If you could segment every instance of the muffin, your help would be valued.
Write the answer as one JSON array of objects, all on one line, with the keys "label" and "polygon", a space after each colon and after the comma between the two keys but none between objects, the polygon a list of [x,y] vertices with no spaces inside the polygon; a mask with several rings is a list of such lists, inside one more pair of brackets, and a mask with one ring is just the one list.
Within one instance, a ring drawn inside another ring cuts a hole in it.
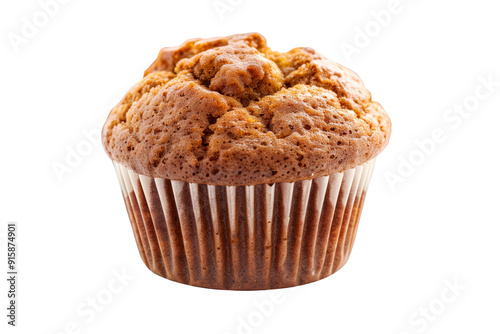
[{"label": "muffin", "polygon": [[331,275],[345,264],[351,251],[376,156],[387,146],[391,129],[390,120],[380,104],[371,100],[371,96],[355,73],[309,48],[296,48],[284,53],[271,50],[261,34],[249,33],[218,38],[189,40],[179,46],[162,49],[139,83],[130,89],[121,101],[110,113],[102,132],[103,145],[116,170],[132,227],[142,260],[151,271],[168,279],[195,286],[219,289],[244,290],[283,288],[313,282]]}]

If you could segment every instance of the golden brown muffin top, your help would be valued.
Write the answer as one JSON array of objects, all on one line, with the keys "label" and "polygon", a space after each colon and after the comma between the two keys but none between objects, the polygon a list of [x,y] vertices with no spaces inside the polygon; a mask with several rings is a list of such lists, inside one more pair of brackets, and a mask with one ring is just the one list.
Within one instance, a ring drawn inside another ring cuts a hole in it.
[{"label": "golden brown muffin top", "polygon": [[352,168],[373,158],[385,148],[390,135],[391,123],[383,108],[372,99],[359,77],[352,71],[322,56],[310,48],[296,48],[284,53],[273,51],[268,47],[263,35],[250,33],[219,38],[189,40],[177,47],[162,49],[156,61],[145,71],[144,78],[132,88],[111,112],[103,128],[103,144],[108,155],[115,161],[143,175],[214,185],[245,185],[281,182],[292,182],[330,174]]}]

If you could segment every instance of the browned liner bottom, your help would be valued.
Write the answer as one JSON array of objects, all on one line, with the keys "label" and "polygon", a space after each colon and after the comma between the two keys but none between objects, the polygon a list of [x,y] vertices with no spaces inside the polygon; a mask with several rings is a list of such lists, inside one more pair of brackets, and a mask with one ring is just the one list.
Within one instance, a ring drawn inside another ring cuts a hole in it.
[{"label": "browned liner bottom", "polygon": [[171,280],[195,286],[218,289],[243,290],[255,290],[291,287],[316,281],[334,273],[345,264],[351,252],[374,163],[373,159],[364,165],[348,171],[306,181],[268,185],[227,187],[205,185],[151,178],[137,174],[115,163],[122,188],[127,209],[141,257],[148,268],[155,273]]}]

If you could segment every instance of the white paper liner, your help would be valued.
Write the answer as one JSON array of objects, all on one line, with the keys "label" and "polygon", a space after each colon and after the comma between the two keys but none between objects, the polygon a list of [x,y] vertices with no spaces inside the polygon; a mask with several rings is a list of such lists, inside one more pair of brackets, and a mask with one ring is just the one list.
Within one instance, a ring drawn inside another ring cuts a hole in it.
[{"label": "white paper liner", "polygon": [[252,186],[215,186],[156,178],[140,175],[118,163],[114,162],[134,234],[141,256],[146,266],[156,274],[175,281],[196,286],[220,289],[243,290],[269,289],[295,286],[315,281],[333,274],[345,264],[352,249],[364,200],[375,162],[374,159],[362,165],[347,171],[313,179],[288,183],[263,184]]}]

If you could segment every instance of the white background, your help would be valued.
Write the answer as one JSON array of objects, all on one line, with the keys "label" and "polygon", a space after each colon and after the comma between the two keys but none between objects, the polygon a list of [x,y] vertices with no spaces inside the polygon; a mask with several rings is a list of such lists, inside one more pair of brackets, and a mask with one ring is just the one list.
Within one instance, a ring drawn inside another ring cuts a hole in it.
[{"label": "white background", "polygon": [[[458,1],[400,0],[395,11],[389,0],[363,1],[321,1],[221,0],[227,6],[225,12],[217,12],[214,1],[127,1],[65,0],[44,23],[41,4],[34,0],[2,1],[0,9],[1,34],[0,227],[1,239],[0,332],[5,333],[364,333],[402,334],[427,333],[499,333],[500,266],[499,172],[500,74],[499,9],[495,0]],[[273,49],[285,51],[297,46],[309,46],[358,72],[375,99],[385,107],[393,122],[393,134],[388,148],[379,156],[353,253],[344,269],[327,279],[298,288],[280,290],[280,300],[267,312],[260,312],[254,301],[269,303],[274,292],[237,292],[200,289],[171,282],[149,272],[139,257],[114,171],[100,144],[89,144],[83,132],[97,133],[109,111],[152,62],[161,47],[177,45],[189,38],[218,36],[250,31],[262,32]],[[6,224],[11,220],[19,223],[19,317],[16,329],[6,325]],[[53,164],[64,164],[70,150],[87,149],[87,154],[58,179]],[[27,20],[41,26],[17,46],[9,39],[21,37]],[[124,287],[113,281],[114,273],[124,271],[132,277]],[[97,313],[87,303],[97,297],[106,303]],[[381,26],[372,14],[394,10]],[[429,141],[435,131],[442,133],[440,142],[430,145]],[[425,156],[415,142],[427,142]],[[489,90],[480,80],[497,82]],[[353,55],[343,51],[348,45],[357,49]],[[363,40],[360,32],[368,29],[369,36]],[[121,291],[109,292],[110,282]],[[449,285],[459,284],[456,292],[447,289]],[[465,109],[462,117],[456,110]]]}]

